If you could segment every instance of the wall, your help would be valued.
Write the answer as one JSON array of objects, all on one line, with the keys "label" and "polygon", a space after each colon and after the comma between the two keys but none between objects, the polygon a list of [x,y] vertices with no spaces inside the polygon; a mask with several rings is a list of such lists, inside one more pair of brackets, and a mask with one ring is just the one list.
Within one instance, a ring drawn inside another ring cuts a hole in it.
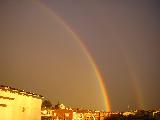
[{"label": "wall", "polygon": [[[14,93],[7,90],[0,90],[0,120],[40,120],[41,118],[41,108],[42,100],[37,98],[32,97],[34,96],[29,96],[17,93],[17,92]],[[6,107],[3,105],[7,105]]]}]

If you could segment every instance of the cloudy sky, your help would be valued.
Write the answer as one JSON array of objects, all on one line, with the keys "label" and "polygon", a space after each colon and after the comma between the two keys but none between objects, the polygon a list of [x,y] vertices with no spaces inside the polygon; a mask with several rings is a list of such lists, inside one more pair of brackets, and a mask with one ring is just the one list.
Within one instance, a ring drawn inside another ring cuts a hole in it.
[{"label": "cloudy sky", "polygon": [[[123,110],[127,110],[128,104],[132,109],[139,108],[148,109],[160,107],[159,87],[160,85],[160,46],[159,48],[160,42],[160,13],[160,4],[159,0],[141,0],[143,1],[135,0],[134,1],[128,0],[57,0],[34,1],[16,0],[1,0],[0,3],[0,59],[0,84],[7,85],[26,90],[36,92],[43,95],[55,104],[59,101],[69,106],[85,107],[95,109],[105,109],[103,95],[99,86],[97,78],[91,65],[86,55],[74,36],[75,35],[79,38],[93,59],[103,78],[110,100],[112,111]],[[74,32],[73,36],[70,31]]]}]

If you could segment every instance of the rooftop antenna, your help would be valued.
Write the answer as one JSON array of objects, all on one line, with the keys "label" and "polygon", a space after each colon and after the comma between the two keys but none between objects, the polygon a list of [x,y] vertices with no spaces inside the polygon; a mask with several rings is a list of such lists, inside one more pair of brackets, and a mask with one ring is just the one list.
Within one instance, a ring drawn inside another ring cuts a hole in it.
[{"label": "rooftop antenna", "polygon": [[130,111],[130,107],[131,109],[130,105],[126,106],[128,107],[128,111]]}]

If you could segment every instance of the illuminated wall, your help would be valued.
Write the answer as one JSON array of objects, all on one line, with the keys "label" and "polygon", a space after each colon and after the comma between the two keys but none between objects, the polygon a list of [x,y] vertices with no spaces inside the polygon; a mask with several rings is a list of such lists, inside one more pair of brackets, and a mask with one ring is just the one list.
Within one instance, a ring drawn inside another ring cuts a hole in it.
[{"label": "illuminated wall", "polygon": [[27,92],[18,92],[16,89],[15,91],[8,89],[0,89],[0,120],[40,120],[41,118],[41,108],[42,100],[39,98],[38,97],[34,97],[34,95],[30,94],[25,93]]}]

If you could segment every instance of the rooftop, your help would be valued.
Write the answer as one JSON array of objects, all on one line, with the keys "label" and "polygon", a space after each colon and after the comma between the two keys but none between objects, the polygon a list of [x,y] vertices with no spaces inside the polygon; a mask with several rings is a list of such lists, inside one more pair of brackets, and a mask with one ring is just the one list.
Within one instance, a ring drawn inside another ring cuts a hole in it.
[{"label": "rooftop", "polygon": [[31,96],[35,98],[41,99],[44,98],[43,96],[35,93],[29,92],[24,91],[26,90],[22,90],[10,87],[11,86],[0,85],[0,92],[1,90],[4,91],[9,91],[15,93],[17,93],[21,95]]}]

